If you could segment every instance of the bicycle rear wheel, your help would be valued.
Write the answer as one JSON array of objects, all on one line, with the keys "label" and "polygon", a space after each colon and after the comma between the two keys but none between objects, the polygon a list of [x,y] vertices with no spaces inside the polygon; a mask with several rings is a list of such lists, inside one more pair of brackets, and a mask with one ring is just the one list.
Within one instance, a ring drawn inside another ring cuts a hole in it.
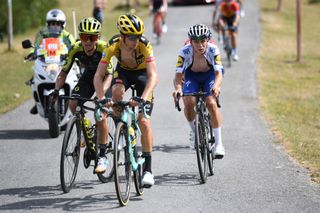
[{"label": "bicycle rear wheel", "polygon": [[119,122],[117,126],[115,135],[114,154],[114,169],[115,185],[117,196],[119,203],[123,206],[127,205],[129,201],[131,186],[132,177],[131,176],[131,167],[129,150],[127,138],[128,132],[127,128],[125,124],[121,122]]},{"label": "bicycle rear wheel", "polygon": [[97,174],[97,175],[99,179],[102,183],[106,183],[106,182],[110,181],[113,176],[114,172],[114,163],[113,159],[114,149],[114,137],[116,129],[116,125],[114,120],[112,116],[108,116],[107,118],[108,132],[108,139],[109,141],[106,152],[106,156],[108,160],[108,163],[106,171],[103,173]]},{"label": "bicycle rear wheel", "polygon": [[196,150],[198,167],[200,175],[201,183],[205,183],[207,179],[208,172],[207,155],[206,137],[205,134],[204,121],[201,114],[200,116],[197,112],[195,122],[195,148]]},{"label": "bicycle rear wheel", "polygon": [[75,180],[77,172],[80,156],[80,125],[78,122],[76,117],[73,117],[69,122],[64,136],[61,153],[60,168],[60,179],[61,185],[63,192],[68,193],[70,190]]}]

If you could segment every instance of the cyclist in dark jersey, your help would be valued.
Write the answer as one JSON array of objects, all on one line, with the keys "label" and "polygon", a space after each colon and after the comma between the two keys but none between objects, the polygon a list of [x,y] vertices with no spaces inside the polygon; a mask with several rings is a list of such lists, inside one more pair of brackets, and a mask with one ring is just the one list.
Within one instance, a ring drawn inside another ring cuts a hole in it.
[{"label": "cyclist in dark jersey", "polygon": [[[57,79],[53,96],[57,97],[59,93],[59,89],[63,87],[67,76],[76,58],[80,63],[80,67],[84,68],[84,71],[79,81],[73,90],[72,95],[88,98],[91,98],[95,92],[93,81],[94,76],[99,63],[103,55],[103,51],[106,45],[105,41],[99,39],[101,29],[101,25],[99,21],[93,18],[85,18],[79,23],[78,29],[80,40],[74,44],[68,54],[67,60]],[[99,134],[100,152],[100,156],[97,167],[95,169],[95,173],[102,173],[106,171],[107,160],[105,156],[105,152],[108,140],[106,117],[103,114],[101,122],[97,123]],[[113,69],[111,63],[110,63],[103,72],[105,72],[103,85],[104,93],[106,93],[108,88],[109,88],[112,80]],[[76,99],[69,102],[69,108],[74,113],[77,105]]]}]

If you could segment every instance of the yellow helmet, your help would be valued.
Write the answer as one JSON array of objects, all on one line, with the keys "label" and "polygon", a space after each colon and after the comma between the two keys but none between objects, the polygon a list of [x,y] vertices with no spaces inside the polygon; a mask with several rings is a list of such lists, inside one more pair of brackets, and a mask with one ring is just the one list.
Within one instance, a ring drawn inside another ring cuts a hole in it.
[{"label": "yellow helmet", "polygon": [[95,18],[89,17],[90,18],[85,18],[81,20],[78,26],[78,33],[81,34],[81,33],[88,34],[99,35],[101,31],[101,23],[97,20]]},{"label": "yellow helmet", "polygon": [[144,24],[142,20],[136,15],[132,15],[131,14],[127,15],[121,15],[118,19],[117,23],[117,27],[119,30],[121,34],[128,35],[142,35],[144,32]]}]

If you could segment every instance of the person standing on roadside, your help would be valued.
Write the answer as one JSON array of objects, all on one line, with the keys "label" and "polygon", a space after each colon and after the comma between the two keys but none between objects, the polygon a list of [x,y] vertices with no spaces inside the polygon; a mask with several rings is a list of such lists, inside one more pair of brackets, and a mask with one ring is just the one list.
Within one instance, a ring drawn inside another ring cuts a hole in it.
[{"label": "person standing on roadside", "polygon": [[106,9],[107,0],[93,0],[94,7],[93,8],[93,17],[98,20],[101,24],[103,24],[104,18],[104,13],[105,7]]}]

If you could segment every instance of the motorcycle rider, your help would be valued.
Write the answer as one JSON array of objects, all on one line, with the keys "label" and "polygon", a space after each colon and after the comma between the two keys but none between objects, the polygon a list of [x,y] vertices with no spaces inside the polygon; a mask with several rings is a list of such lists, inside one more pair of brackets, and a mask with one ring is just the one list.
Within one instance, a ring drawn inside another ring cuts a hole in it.
[{"label": "motorcycle rider", "polygon": [[[60,39],[65,46],[64,45],[64,50],[62,53],[62,59],[65,59],[68,53],[68,52],[75,41],[74,37],[70,33],[65,30],[66,24],[66,17],[64,13],[60,10],[58,9],[52,9],[47,13],[46,18],[46,27],[38,32],[35,39],[34,46],[34,47],[30,52],[25,58],[27,60],[35,60],[37,55],[37,51],[41,44],[42,44],[42,40],[46,38],[60,38]],[[32,114],[36,114],[38,113],[36,105],[35,105],[31,108],[30,113]],[[29,86],[33,83],[33,75],[30,80],[26,81],[25,84]]]},{"label": "motorcycle rider", "polygon": [[[54,92],[51,94],[54,100],[59,96],[59,90],[63,87],[67,76],[76,58],[80,63],[81,67],[84,67],[84,71],[76,86],[74,88],[72,92],[72,96],[78,96],[86,98],[90,98],[94,95],[95,91],[93,80],[100,60],[104,54],[103,51],[107,44],[105,41],[99,39],[101,31],[101,23],[96,19],[89,17],[81,20],[78,26],[78,30],[80,41],[77,41],[71,48],[68,54],[67,60],[57,78]],[[100,152],[97,166],[95,169],[95,173],[104,173],[107,166],[107,160],[105,156],[105,152],[108,144],[108,129],[106,120],[106,116],[102,113],[102,122],[97,122]],[[103,91],[105,95],[111,84],[113,71],[113,69],[111,62],[104,70],[103,83]],[[77,101],[72,99],[69,104],[69,107],[72,113],[76,111]]]}]

